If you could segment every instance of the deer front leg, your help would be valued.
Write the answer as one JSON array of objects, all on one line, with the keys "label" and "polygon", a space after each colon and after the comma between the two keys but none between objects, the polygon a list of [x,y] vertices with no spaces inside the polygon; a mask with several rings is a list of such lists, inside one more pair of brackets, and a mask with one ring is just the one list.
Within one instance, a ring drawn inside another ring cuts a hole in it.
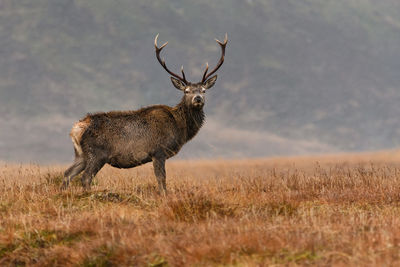
[{"label": "deer front leg", "polygon": [[153,161],[154,172],[158,183],[160,193],[166,194],[166,179],[165,162],[165,158],[155,158],[154,156]]}]

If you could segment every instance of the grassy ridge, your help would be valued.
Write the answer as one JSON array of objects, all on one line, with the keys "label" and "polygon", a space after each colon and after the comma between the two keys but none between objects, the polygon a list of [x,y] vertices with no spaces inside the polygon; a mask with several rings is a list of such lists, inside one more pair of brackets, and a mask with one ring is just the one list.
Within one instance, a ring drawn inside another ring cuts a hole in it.
[{"label": "grassy ridge", "polygon": [[392,152],[383,154],[239,161],[194,161],[169,163],[167,167],[169,193],[167,197],[157,195],[156,183],[149,165],[126,171],[106,168],[98,174],[92,192],[82,192],[78,182],[66,192],[59,192],[62,167],[21,166],[3,165],[0,170],[0,265],[63,265],[106,266],[110,264],[164,266],[236,264],[256,265],[261,263],[272,264],[342,264],[361,265],[398,264],[400,202],[398,153]]}]

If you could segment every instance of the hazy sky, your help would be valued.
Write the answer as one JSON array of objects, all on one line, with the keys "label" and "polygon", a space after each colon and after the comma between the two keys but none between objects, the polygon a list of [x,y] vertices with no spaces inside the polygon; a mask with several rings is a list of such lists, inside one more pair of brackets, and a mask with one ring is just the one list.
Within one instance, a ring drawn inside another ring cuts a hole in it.
[{"label": "hazy sky", "polygon": [[399,100],[400,68],[400,5],[395,0],[371,1],[340,0],[336,1],[277,0],[169,1],[50,0],[24,1],[3,0],[0,5],[0,160],[18,162],[67,163],[73,159],[73,147],[68,134],[73,123],[89,112],[134,109],[153,104],[176,105],[182,94],[172,86],[168,75],[155,59],[153,39],[159,33],[159,43],[170,41],[163,53],[169,67],[177,71],[184,65],[188,78],[194,82],[200,80],[206,61],[213,67],[217,62],[220,50],[213,38],[223,39],[225,32],[229,37],[225,63],[219,71],[217,85],[207,93],[206,106],[207,121],[197,137],[182,149],[179,158],[250,157],[388,149],[396,148],[400,142]]}]

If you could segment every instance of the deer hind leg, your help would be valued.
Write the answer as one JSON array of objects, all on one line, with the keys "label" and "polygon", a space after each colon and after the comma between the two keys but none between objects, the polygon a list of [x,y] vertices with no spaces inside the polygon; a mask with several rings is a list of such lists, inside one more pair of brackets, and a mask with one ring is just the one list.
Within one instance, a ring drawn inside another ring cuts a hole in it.
[{"label": "deer hind leg", "polygon": [[94,176],[96,176],[96,175],[105,164],[106,162],[102,160],[94,160],[94,159],[87,162],[84,172],[81,179],[82,185],[85,190],[90,190],[91,183]]},{"label": "deer hind leg", "polygon": [[153,158],[153,163],[154,171],[158,184],[160,193],[165,194],[167,193],[166,184],[166,178],[165,163],[165,159],[163,158]]},{"label": "deer hind leg", "polygon": [[76,176],[84,170],[86,165],[84,160],[82,159],[84,158],[77,157],[72,165],[65,171],[64,176],[63,183],[61,189],[65,189],[68,188],[70,181]]},{"label": "deer hind leg", "polygon": [[82,136],[90,124],[90,118],[86,116],[86,118],[74,124],[70,132],[70,136],[72,140],[74,146],[75,156],[75,160],[71,167],[66,170],[64,174],[63,184],[61,189],[66,189],[69,185],[70,181],[77,175],[85,169],[86,165],[84,160],[82,148],[81,143]]}]

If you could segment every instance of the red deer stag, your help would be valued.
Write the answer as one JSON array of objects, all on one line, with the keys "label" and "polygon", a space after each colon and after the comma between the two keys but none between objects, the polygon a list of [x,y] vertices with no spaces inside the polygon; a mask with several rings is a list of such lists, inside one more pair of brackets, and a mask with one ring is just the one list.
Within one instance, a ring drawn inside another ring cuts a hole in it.
[{"label": "red deer stag", "polygon": [[152,161],[160,192],[166,193],[166,182],[165,161],[179,152],[182,146],[196,135],[203,123],[205,118],[203,107],[205,102],[204,93],[214,85],[217,79],[217,75],[211,76],[223,65],[227,40],[226,34],[224,42],[217,41],[221,48],[222,53],[218,63],[212,71],[208,72],[208,62],[200,83],[192,83],[187,81],[182,66],[181,70],[182,76],[172,72],[168,69],[164,60],[160,58],[160,53],[168,42],[158,47],[157,42],[158,34],[154,41],[156,57],[164,69],[171,75],[172,84],[184,94],[179,104],[174,107],[163,105],[154,105],[134,111],[115,111],[104,113],[89,114],[74,125],[70,133],[75,151],[75,161],[64,173],[63,189],[67,188],[73,178],[83,171],[81,180],[83,188],[89,190],[92,179],[105,164],[109,164],[114,167],[121,168],[131,168]]}]

